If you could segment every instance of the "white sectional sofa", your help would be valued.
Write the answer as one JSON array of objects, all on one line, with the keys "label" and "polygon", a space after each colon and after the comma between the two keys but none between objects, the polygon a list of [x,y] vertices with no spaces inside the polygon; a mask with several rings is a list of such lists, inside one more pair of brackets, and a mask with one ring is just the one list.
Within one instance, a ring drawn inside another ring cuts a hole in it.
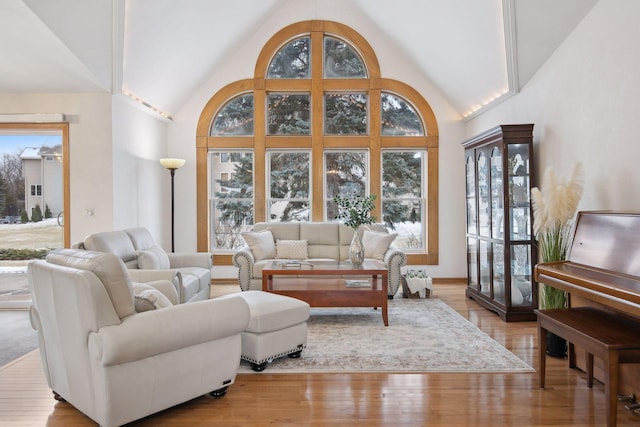
[{"label": "white sectional sofa", "polygon": [[180,303],[197,301],[209,299],[212,262],[211,253],[200,252],[186,253],[168,253],[155,243],[149,231],[143,227],[137,227],[124,230],[118,230],[95,233],[87,236],[84,240],[73,245],[74,248],[100,252],[106,252],[114,254],[123,260],[134,280],[143,281],[166,279],[174,282]]},{"label": "white sectional sofa", "polygon": [[[262,269],[276,258],[276,248],[279,240],[289,243],[293,241],[306,241],[306,245],[289,246],[287,255],[279,258],[295,258],[313,260],[334,260],[343,261],[348,260],[349,247],[353,237],[354,229],[336,222],[307,222],[275,223],[261,222],[254,225],[252,232],[242,233],[247,244],[233,254],[233,263],[238,269],[240,287],[244,291],[262,289]],[[392,299],[401,284],[401,267],[406,264],[406,254],[390,243],[395,236],[388,234],[383,224],[371,224],[366,231],[363,227],[358,231],[362,233],[366,257],[378,259],[385,263],[389,271],[388,295]],[[290,250],[303,251],[302,256],[297,252],[293,255]]]}]

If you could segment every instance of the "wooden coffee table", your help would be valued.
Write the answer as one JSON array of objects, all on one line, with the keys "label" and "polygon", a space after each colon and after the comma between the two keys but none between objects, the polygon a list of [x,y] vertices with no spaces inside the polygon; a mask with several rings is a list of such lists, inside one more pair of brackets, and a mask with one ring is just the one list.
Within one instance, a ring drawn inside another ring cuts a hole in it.
[{"label": "wooden coffee table", "polygon": [[305,301],[314,307],[381,307],[384,324],[388,327],[387,294],[388,270],[382,262],[375,260],[365,260],[361,268],[354,268],[349,262],[315,261],[298,265],[286,265],[275,261],[265,267],[262,272],[262,290],[292,297]]}]

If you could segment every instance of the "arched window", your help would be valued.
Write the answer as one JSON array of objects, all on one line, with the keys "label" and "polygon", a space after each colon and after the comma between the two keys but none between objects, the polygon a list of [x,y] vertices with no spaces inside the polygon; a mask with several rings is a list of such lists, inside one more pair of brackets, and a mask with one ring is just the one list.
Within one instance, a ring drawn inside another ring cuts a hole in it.
[{"label": "arched window", "polygon": [[365,39],[349,27],[330,21],[305,21],[286,27],[277,33],[266,43],[257,59],[253,78],[230,83],[213,96],[202,111],[197,131],[198,250],[215,252],[217,265],[230,264],[230,253],[241,244],[240,233],[259,221],[332,221],[335,217],[333,198],[336,194],[374,194],[378,196],[373,214],[399,235],[394,244],[407,251],[410,264],[438,264],[438,127],[431,108],[419,93],[404,83],[381,77],[376,55]]}]

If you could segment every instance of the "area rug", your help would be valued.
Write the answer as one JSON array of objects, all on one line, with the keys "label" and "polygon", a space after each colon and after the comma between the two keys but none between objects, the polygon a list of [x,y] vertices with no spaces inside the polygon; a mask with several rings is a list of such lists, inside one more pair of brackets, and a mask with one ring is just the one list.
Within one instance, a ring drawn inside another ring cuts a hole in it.
[{"label": "area rug", "polygon": [[[389,301],[389,326],[385,327],[382,320],[381,311],[370,308],[313,308],[308,324],[308,343],[300,358],[296,359],[281,357],[272,361],[262,373],[402,372],[410,373],[433,372],[496,373],[523,372],[534,372],[534,369],[479,329],[439,299],[396,299]],[[239,373],[253,373],[249,363],[242,361]]]}]

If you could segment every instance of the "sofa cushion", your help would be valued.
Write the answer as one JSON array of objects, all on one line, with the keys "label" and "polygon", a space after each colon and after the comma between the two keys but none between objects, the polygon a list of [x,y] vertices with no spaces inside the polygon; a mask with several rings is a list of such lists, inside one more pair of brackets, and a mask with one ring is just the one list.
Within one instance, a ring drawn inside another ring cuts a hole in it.
[{"label": "sofa cushion", "polygon": [[138,268],[143,269],[170,269],[170,263],[169,258],[167,254],[163,249],[158,246],[153,246],[147,249],[136,251],[138,259]]},{"label": "sofa cushion", "polygon": [[101,281],[120,319],[130,315],[135,312],[132,282],[123,261],[112,253],[81,250],[65,249],[59,249],[49,253],[46,258],[47,262],[83,270],[92,271]]},{"label": "sofa cushion", "polygon": [[132,228],[123,230],[129,237],[133,245],[136,250],[145,250],[157,246],[149,230],[143,227]]},{"label": "sofa cushion", "polygon": [[384,260],[384,256],[392,242],[397,238],[397,233],[389,234],[391,233],[383,233],[367,230],[363,232],[362,242],[365,250],[365,258],[372,258],[380,260]]},{"label": "sofa cushion", "polygon": [[261,222],[254,224],[253,231],[262,231],[268,228],[270,229],[273,235],[275,241],[276,239],[291,240],[301,240],[300,231],[300,223],[294,222],[285,222],[281,223],[273,222]]},{"label": "sofa cushion", "polygon": [[307,240],[310,245],[332,245],[334,246],[339,244],[339,223],[300,223],[300,240]]},{"label": "sofa cushion", "polygon": [[83,243],[86,250],[101,252],[109,252],[115,255],[124,261],[129,268],[133,262],[133,264],[137,263],[137,256],[136,251],[129,236],[123,231],[112,231],[108,232],[100,232],[89,235],[85,238]]},{"label": "sofa cushion", "polygon": [[256,261],[275,258],[276,251],[274,238],[270,228],[267,228],[261,231],[254,231],[242,232],[241,235],[251,250]]},{"label": "sofa cushion", "polygon": [[141,312],[163,308],[172,306],[173,305],[169,299],[160,291],[148,285],[138,283],[133,285],[133,291],[135,299],[135,312]]},{"label": "sofa cushion", "polygon": [[286,259],[305,260],[309,258],[308,253],[308,244],[307,240],[285,240],[279,239],[276,243],[276,259]]}]

